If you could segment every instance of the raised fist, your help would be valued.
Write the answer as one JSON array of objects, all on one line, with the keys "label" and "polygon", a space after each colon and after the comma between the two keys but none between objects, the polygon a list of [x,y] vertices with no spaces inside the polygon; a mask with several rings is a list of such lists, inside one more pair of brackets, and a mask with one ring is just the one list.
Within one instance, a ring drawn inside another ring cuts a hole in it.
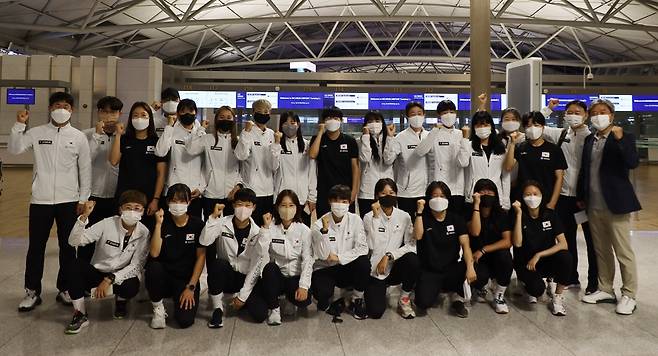
[{"label": "raised fist", "polygon": [[253,126],[254,126],[254,122],[250,120],[245,122],[244,130],[248,132],[250,132]]},{"label": "raised fist", "polygon": [[418,214],[422,214],[423,211],[426,203],[427,202],[423,199],[419,199],[417,202],[417,212]]},{"label": "raised fist", "polygon": [[157,225],[161,225],[163,223],[164,217],[164,213],[163,209],[159,209],[155,214],[155,218],[156,222]]},{"label": "raised fist", "polygon": [[325,125],[324,123],[320,123],[319,125],[318,123],[318,134],[319,136],[323,134],[325,131]]},{"label": "raised fist", "polygon": [[89,217],[91,213],[92,213],[96,203],[95,201],[85,201],[83,207],[82,216],[86,217],[85,218]]},{"label": "raised fist", "polygon": [[104,122],[101,120],[99,120],[96,125],[95,130],[96,133],[100,135],[104,134]]},{"label": "raised fist", "polygon": [[275,131],[274,133],[274,137],[275,143],[280,143],[281,139],[283,135],[282,132],[279,131]]},{"label": "raised fist", "polygon": [[521,209],[521,204],[517,199],[512,205],[516,213],[519,214],[523,211]]},{"label": "raised fist", "polygon": [[28,122],[29,118],[29,111],[25,110],[21,110],[17,112],[17,122],[22,123],[24,124]]},{"label": "raised fist", "polygon": [[272,215],[271,213],[267,213],[263,215],[263,228],[269,228],[272,222]]},{"label": "raised fist", "polygon": [[216,219],[220,217],[225,206],[224,204],[219,204],[219,203],[215,205],[213,212],[211,215],[212,217]]},{"label": "raised fist", "polygon": [[154,101],[151,106],[155,111],[160,110],[162,106],[162,103],[159,101]]},{"label": "raised fist", "polygon": [[370,131],[368,127],[364,126],[362,129],[362,134],[365,135],[369,135],[370,133]]},{"label": "raised fist", "polygon": [[125,127],[123,123],[119,122],[117,122],[116,125],[115,134],[119,136],[123,135],[125,132]]},{"label": "raised fist", "polygon": [[381,207],[379,202],[377,201],[375,201],[371,206],[373,212],[373,216],[374,218],[378,218],[381,211]]},{"label": "raised fist", "polygon": [[461,128],[462,132],[463,138],[467,138],[466,139],[470,138],[470,128],[469,126],[465,126]]}]

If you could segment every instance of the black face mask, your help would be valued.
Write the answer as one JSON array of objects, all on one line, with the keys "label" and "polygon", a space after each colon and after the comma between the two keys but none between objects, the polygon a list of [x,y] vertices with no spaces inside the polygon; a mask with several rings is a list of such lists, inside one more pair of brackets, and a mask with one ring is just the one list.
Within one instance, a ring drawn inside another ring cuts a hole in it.
[{"label": "black face mask", "polygon": [[497,198],[494,196],[486,195],[482,195],[480,198],[480,205],[483,207],[489,208],[493,207],[496,203]]},{"label": "black face mask", "polygon": [[189,125],[195,122],[196,116],[193,114],[187,113],[189,114],[186,114],[180,115],[179,119],[182,125]]},{"label": "black face mask", "polygon": [[397,201],[397,197],[392,195],[386,195],[384,196],[383,196],[378,199],[379,203],[382,207],[387,208],[393,207],[396,205]]},{"label": "black face mask", "polygon": [[255,122],[259,124],[266,124],[270,119],[270,115],[268,114],[256,113],[255,112],[253,116],[255,121]]},{"label": "black face mask", "polygon": [[215,123],[217,128],[221,131],[224,132],[228,132],[232,129],[234,125],[234,121],[230,120],[217,120]]}]

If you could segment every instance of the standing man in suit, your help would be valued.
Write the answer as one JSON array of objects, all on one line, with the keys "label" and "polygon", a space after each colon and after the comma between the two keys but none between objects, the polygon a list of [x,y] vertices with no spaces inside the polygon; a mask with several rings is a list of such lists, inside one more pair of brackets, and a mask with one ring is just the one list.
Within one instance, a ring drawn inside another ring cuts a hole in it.
[{"label": "standing man in suit", "polygon": [[[582,166],[579,177],[577,193],[580,201],[584,202],[586,207],[599,269],[599,289],[594,293],[583,296],[582,301],[591,304],[606,302],[617,302],[616,313],[629,316],[636,308],[635,298],[638,282],[636,259],[630,241],[630,213],[640,210],[641,207],[629,178],[629,171],[640,165],[634,135],[623,131],[621,127],[613,125],[615,106],[607,100],[598,99],[591,104],[589,111],[594,133],[590,134],[585,141],[583,152]],[[621,300],[617,301],[613,288],[615,269],[615,256],[619,263],[622,277]]]}]

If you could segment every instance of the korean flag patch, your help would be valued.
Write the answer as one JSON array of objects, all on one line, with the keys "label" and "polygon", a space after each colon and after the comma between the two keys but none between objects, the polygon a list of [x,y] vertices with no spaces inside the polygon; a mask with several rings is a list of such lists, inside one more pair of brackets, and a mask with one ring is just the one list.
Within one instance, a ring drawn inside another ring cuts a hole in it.
[{"label": "korean flag patch", "polygon": [[447,225],[446,227],[446,231],[448,235],[451,235],[455,233],[455,230],[454,225]]},{"label": "korean flag patch", "polygon": [[542,152],[541,155],[541,160],[550,160],[550,152]]},{"label": "korean flag patch", "polygon": [[544,221],[543,220],[542,225],[544,231],[550,230],[552,229],[551,222],[549,221]]},{"label": "korean flag patch", "polygon": [[195,240],[195,235],[193,234],[186,234],[186,238],[185,239],[186,243],[193,243]]}]

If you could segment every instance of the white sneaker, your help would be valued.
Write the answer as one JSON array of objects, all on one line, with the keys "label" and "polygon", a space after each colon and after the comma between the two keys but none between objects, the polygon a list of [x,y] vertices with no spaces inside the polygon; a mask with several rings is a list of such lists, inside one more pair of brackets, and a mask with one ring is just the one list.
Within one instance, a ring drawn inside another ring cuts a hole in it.
[{"label": "white sneaker", "polygon": [[26,289],[26,293],[24,297],[19,304],[18,311],[21,312],[25,312],[33,310],[34,308],[42,303],[40,296],[38,296],[34,290]]},{"label": "white sneaker", "polygon": [[537,304],[538,300],[537,297],[531,296],[532,295],[527,295],[527,300],[529,304]]},{"label": "white sneaker", "polygon": [[153,316],[150,325],[151,328],[156,329],[164,329],[166,326],[166,318],[167,316],[165,308],[163,304],[158,304],[160,305],[153,305]]},{"label": "white sneaker", "polygon": [[555,294],[552,299],[552,314],[556,316],[566,316],[566,309],[564,305],[564,298],[562,294]]},{"label": "white sneaker", "polygon": [[546,292],[548,296],[548,297],[552,299],[556,294],[557,283],[552,280],[548,280],[547,283],[547,287]]},{"label": "white sneaker", "polygon": [[621,299],[617,305],[616,309],[616,313],[623,315],[632,315],[637,306],[636,302],[634,299],[624,295]]},{"label": "white sneaker", "polygon": [[616,299],[615,295],[599,290],[588,295],[582,296],[581,301],[585,303],[591,304],[604,303],[615,303]]},{"label": "white sneaker", "polygon": [[407,295],[402,295],[399,300],[398,302],[398,306],[401,316],[405,319],[411,319],[415,318],[416,315],[414,310],[409,296]]},{"label": "white sneaker", "polygon": [[502,293],[500,293],[494,298],[493,303],[494,309],[496,313],[501,314],[505,314],[509,313],[509,309],[507,304]]},{"label": "white sneaker", "polygon": [[268,312],[267,324],[271,326],[274,326],[281,325],[281,314],[280,307],[278,307],[274,309],[270,309]]}]

